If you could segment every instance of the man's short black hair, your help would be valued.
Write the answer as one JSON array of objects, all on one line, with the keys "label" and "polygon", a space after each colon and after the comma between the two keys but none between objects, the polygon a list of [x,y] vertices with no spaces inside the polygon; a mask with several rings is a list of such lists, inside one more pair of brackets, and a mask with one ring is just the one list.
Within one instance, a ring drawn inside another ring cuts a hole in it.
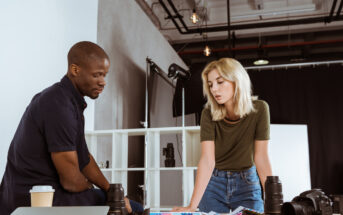
[{"label": "man's short black hair", "polygon": [[105,51],[98,45],[92,42],[88,41],[82,41],[73,45],[70,49],[68,53],[68,68],[71,64],[75,64],[79,66],[87,66],[90,59],[91,60],[96,60],[105,59],[109,60],[109,58]]}]

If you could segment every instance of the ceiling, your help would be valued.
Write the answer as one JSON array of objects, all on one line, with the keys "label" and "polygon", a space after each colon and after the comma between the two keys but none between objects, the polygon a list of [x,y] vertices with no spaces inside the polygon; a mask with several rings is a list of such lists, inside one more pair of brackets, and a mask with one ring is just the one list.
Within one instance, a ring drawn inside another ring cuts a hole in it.
[{"label": "ceiling", "polygon": [[[337,60],[343,60],[343,0],[136,0],[157,27],[188,65],[196,63],[203,63],[223,57],[233,57],[239,60],[246,66],[251,66],[256,59],[260,57],[268,58],[271,64],[277,64]],[[200,21],[193,25],[190,18],[195,9]],[[206,44],[211,48],[211,55],[207,57],[202,53]],[[228,20],[228,12],[230,15]]]}]

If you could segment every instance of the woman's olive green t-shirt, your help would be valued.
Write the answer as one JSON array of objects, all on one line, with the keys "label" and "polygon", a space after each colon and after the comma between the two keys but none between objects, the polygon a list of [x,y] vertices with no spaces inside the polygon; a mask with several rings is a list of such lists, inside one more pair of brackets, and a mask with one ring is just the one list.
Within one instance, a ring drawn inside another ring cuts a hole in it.
[{"label": "woman's olive green t-shirt", "polygon": [[252,102],[256,110],[257,111],[252,112],[244,117],[236,124],[231,124],[223,120],[213,122],[210,109],[206,108],[202,111],[201,120],[201,141],[215,141],[215,159],[216,163],[215,167],[220,170],[233,171],[238,171],[248,169],[254,165],[254,140],[269,140],[270,134],[270,120],[268,104],[264,101],[260,100],[256,100]]}]

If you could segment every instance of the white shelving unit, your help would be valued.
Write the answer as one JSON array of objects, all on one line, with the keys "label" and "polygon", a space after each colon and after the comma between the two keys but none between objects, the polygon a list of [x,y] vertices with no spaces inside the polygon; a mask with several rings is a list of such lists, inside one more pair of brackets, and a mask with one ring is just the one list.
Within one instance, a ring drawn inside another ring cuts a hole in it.
[{"label": "white shelving unit", "polygon": [[[112,140],[110,144],[112,149],[111,158],[112,167],[107,169],[100,169],[105,173],[110,171],[111,177],[109,181],[112,183],[122,183],[125,193],[127,193],[127,185],[128,171],[144,171],[144,182],[146,197],[144,206],[152,211],[168,210],[172,208],[160,204],[160,171],[182,171],[182,200],[184,207],[189,203],[194,186],[194,172],[197,168],[197,164],[200,157],[200,126],[190,126],[188,127],[173,127],[153,128],[131,129],[105,130],[90,131],[86,132],[86,141],[89,149],[97,162],[98,160],[97,156],[98,141],[98,137],[106,136]],[[167,134],[182,134],[182,166],[178,167],[160,167],[160,158],[161,146],[160,142],[161,136]],[[128,142],[130,136],[144,136],[144,153],[145,161],[144,167],[140,168],[128,168]]]}]

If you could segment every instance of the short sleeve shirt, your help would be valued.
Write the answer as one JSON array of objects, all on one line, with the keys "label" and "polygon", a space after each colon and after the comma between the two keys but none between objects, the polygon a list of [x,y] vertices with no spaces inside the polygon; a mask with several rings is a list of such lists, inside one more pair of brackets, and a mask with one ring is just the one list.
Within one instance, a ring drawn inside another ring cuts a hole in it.
[{"label": "short sleeve shirt", "polygon": [[224,120],[217,121],[213,121],[210,109],[206,108],[202,111],[201,120],[201,141],[215,141],[215,154],[216,168],[221,170],[234,171],[238,171],[247,169],[254,165],[254,144],[255,140],[269,140],[270,130],[270,120],[268,104],[264,101],[260,100],[254,100],[253,104],[256,110],[243,117],[238,123],[232,124],[229,123]]},{"label": "short sleeve shirt", "polygon": [[51,158],[51,152],[76,151],[78,156],[78,160],[80,171],[90,162],[89,153],[84,136],[84,119],[83,112],[87,105],[83,97],[76,89],[66,75],[61,81],[35,95],[23,115],[10,146],[8,153],[7,165],[0,189],[0,209],[9,213],[19,206],[30,206],[30,197],[29,190],[35,185],[52,185],[56,191],[55,192],[53,205],[87,205],[87,202],[80,202],[82,199],[75,193],[70,193],[64,190],[59,181],[59,176]]}]

